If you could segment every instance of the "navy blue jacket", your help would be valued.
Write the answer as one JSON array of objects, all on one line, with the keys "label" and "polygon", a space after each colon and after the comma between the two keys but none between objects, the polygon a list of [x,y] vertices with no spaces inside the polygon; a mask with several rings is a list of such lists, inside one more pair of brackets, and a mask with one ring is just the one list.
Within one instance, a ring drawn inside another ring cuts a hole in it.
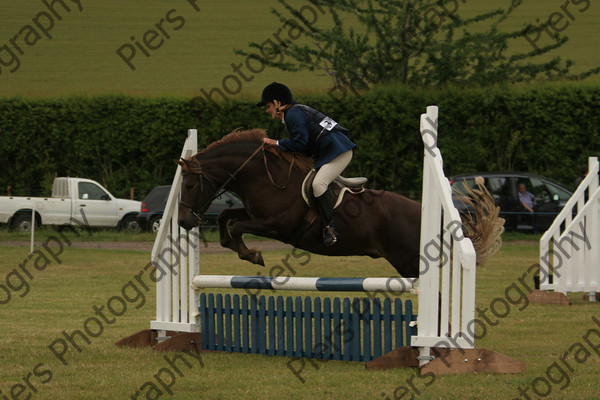
[{"label": "navy blue jacket", "polygon": [[324,115],[318,111],[307,106],[296,104],[285,111],[283,121],[290,138],[288,139],[282,139],[278,141],[280,148],[285,151],[301,153],[314,159],[315,163],[315,169],[317,170],[322,166],[330,162],[341,154],[356,148],[356,145],[343,133],[346,129],[337,125],[330,131],[324,130],[319,124]]}]

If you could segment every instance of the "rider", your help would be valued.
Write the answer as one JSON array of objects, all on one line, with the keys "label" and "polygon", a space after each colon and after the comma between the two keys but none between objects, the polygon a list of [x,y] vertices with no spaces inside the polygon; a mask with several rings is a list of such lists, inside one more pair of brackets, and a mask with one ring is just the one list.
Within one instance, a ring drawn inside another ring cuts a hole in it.
[{"label": "rider", "polygon": [[282,120],[289,135],[289,139],[274,140],[269,138],[262,139],[266,144],[277,145],[284,151],[301,153],[313,158],[315,162],[314,167],[317,172],[312,185],[314,195],[324,224],[323,235],[323,244],[327,246],[335,244],[340,238],[334,224],[333,211],[333,199],[329,185],[344,170],[351,160],[356,145],[345,135],[348,130],[320,112],[308,106],[294,102],[292,93],[288,87],[280,83],[274,82],[264,88],[261,101],[256,105],[259,107],[266,106],[266,112],[274,118]]}]

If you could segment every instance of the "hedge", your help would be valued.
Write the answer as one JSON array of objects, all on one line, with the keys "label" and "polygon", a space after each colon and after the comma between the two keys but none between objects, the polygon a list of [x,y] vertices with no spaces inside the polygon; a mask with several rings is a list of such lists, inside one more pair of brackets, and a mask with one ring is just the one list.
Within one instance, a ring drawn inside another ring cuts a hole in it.
[{"label": "hedge", "polygon": [[[419,133],[419,117],[427,105],[436,104],[440,107],[439,142],[447,174],[491,170],[530,171],[558,180],[571,188],[588,156],[597,155],[600,145],[600,86],[566,83],[486,89],[468,89],[416,90],[405,87],[376,87],[364,93],[336,97],[325,94],[303,96],[297,100],[319,109],[352,131],[349,136],[359,145],[356,154],[345,175],[368,176],[371,187],[397,191],[419,199],[423,148]],[[54,176],[78,176],[98,180],[117,196],[128,197],[130,186],[136,189],[136,198],[140,199],[155,185],[170,183],[175,169],[174,159],[178,158],[188,128],[198,128],[200,148],[237,128],[265,128],[274,139],[284,135],[283,126],[249,101],[233,101],[217,104],[202,98],[150,98],[108,95],[93,97],[70,97],[45,99],[15,98],[0,99],[0,158],[5,162],[0,174],[0,190],[5,194],[9,185],[15,195],[48,195]]]}]

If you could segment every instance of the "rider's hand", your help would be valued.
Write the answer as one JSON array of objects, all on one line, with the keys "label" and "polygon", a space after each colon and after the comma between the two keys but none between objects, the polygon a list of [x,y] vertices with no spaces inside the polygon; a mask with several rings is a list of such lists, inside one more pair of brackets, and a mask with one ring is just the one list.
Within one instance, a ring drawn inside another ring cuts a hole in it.
[{"label": "rider's hand", "polygon": [[277,145],[277,141],[266,137],[264,138],[263,139],[263,143],[270,145]]}]

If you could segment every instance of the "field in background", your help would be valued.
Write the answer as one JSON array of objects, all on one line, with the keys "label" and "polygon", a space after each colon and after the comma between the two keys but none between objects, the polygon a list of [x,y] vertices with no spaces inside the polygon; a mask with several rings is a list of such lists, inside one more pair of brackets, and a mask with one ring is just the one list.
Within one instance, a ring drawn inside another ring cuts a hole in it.
[{"label": "field in background", "polygon": [[[245,64],[245,57],[234,54],[234,49],[249,50],[248,43],[252,41],[261,43],[279,33],[284,38],[289,30],[269,10],[280,5],[275,0],[252,1],[234,0],[225,3],[214,0],[197,1],[198,12],[188,0],[163,1],[159,0],[104,0],[100,2],[81,1],[82,12],[72,0],[64,0],[71,12],[57,5],[56,9],[61,19],[53,17],[52,28],[37,38],[26,25],[35,26],[32,19],[47,8],[39,0],[0,3],[0,12],[3,22],[0,26],[0,47],[5,44],[19,58],[19,65],[12,63],[10,55],[5,48],[0,54],[0,96],[47,96],[81,94],[121,93],[148,96],[162,95],[201,96],[201,89],[222,88],[224,78],[232,74],[237,76],[242,90],[230,98],[257,98],[265,85],[275,80],[287,82],[296,92],[323,90],[330,88],[330,79],[315,72],[287,73],[270,68],[258,73],[249,72]],[[600,57],[597,50],[597,22],[600,18],[600,6],[591,3],[585,12],[585,1],[577,5],[561,0],[526,0],[517,13],[503,24],[507,29],[522,27],[527,22],[545,21],[551,13],[563,13],[560,25],[571,40],[557,54],[575,61],[574,73],[600,65]],[[492,9],[508,1],[460,1],[460,13],[466,16]],[[166,32],[155,39],[148,37],[154,50],[136,48],[135,41],[143,42],[144,33],[150,29],[157,30],[156,23]],[[115,52],[124,44],[130,44],[137,53],[131,62],[136,68],[134,72]],[[330,23],[329,16],[305,9],[306,15],[315,19],[317,25]],[[510,44],[516,52],[533,48],[523,37]],[[550,39],[544,32],[538,41],[539,45],[550,43]],[[236,82],[230,78],[226,81],[233,93],[237,91]],[[43,16],[38,19],[42,25],[50,26],[51,22]],[[308,3],[293,1],[299,8]],[[590,82],[600,82],[596,75]],[[22,54],[15,47],[16,43]]]}]

